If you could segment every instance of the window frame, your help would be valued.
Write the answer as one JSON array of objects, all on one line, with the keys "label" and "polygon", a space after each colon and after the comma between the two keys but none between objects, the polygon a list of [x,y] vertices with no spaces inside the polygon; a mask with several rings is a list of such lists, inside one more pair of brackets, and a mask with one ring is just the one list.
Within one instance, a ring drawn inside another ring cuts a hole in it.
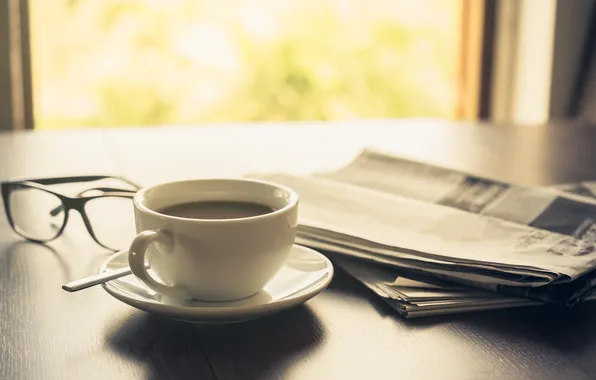
[{"label": "window frame", "polygon": [[29,17],[29,0],[0,0],[0,97],[4,101],[0,103],[0,130],[26,130],[33,129],[34,125],[32,92],[31,59]]},{"label": "window frame", "polygon": [[487,118],[491,115],[489,109],[492,86],[491,80],[493,69],[494,48],[495,42],[497,0],[461,0],[461,8],[459,67],[460,90],[455,115],[456,119],[473,121]]}]

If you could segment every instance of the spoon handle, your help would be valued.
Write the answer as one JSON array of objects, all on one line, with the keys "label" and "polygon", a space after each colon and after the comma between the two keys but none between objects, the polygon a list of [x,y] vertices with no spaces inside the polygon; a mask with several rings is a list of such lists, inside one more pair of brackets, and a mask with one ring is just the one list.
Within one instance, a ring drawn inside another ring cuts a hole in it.
[{"label": "spoon handle", "polygon": [[114,279],[128,275],[132,273],[129,267],[125,267],[114,270],[112,270],[70,282],[62,286],[63,289],[69,292],[74,292],[94,286]]}]

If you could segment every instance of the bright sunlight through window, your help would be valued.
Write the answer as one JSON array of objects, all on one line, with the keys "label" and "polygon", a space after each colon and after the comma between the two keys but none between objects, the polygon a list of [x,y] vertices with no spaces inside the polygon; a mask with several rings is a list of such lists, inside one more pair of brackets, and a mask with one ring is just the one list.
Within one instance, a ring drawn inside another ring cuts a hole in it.
[{"label": "bright sunlight through window", "polygon": [[459,91],[461,0],[352,0],[260,1],[222,0],[215,1],[159,0],[35,0],[31,3],[32,51],[36,128],[128,126],[205,123],[223,121],[330,120],[363,118],[422,117],[454,117]]}]

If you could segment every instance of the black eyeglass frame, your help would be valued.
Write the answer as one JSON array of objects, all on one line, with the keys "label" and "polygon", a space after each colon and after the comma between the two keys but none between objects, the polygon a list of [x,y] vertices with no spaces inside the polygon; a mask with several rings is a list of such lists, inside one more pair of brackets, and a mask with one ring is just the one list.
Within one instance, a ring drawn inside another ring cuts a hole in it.
[{"label": "black eyeglass frame", "polygon": [[[42,178],[0,182],[0,189],[8,222],[14,232],[20,236],[30,241],[38,243],[46,243],[54,240],[61,236],[66,227],[70,210],[76,210],[81,216],[88,232],[96,243],[105,248],[114,251],[122,248],[110,247],[104,244],[97,238],[85,209],[86,203],[94,199],[106,197],[112,197],[133,198],[137,191],[141,189],[141,186],[123,177],[110,175],[94,175],[92,176],[74,176],[47,178]],[[30,236],[15,225],[10,207],[9,199],[11,192],[24,187],[33,188],[50,193],[57,197],[61,200],[62,204],[49,212],[53,216],[58,215],[62,210],[65,214],[64,219],[60,228],[52,238],[46,239],[41,239]],[[70,183],[89,182],[104,180],[107,179],[116,179],[128,184],[135,190],[107,187],[98,187],[87,189],[81,192],[75,197],[69,196],[47,187],[53,185]],[[94,195],[83,195],[91,191],[98,191],[102,194]]]}]

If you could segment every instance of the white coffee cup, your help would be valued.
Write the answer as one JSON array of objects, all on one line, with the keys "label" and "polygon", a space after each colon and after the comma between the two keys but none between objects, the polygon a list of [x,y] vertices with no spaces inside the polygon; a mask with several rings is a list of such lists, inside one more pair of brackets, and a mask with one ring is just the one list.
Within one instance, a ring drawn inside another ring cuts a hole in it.
[{"label": "white coffee cup", "polygon": [[[246,179],[199,179],[160,184],[140,190],[134,197],[135,224],[137,233],[129,249],[129,262],[132,273],[153,290],[163,295],[178,298],[208,301],[228,301],[242,299],[258,293],[279,270],[287,258],[295,240],[298,216],[298,194],[289,188],[269,182]],[[202,201],[235,201],[256,203],[274,209],[267,214],[231,219],[195,219],[162,214],[160,210],[178,204]]]}]

